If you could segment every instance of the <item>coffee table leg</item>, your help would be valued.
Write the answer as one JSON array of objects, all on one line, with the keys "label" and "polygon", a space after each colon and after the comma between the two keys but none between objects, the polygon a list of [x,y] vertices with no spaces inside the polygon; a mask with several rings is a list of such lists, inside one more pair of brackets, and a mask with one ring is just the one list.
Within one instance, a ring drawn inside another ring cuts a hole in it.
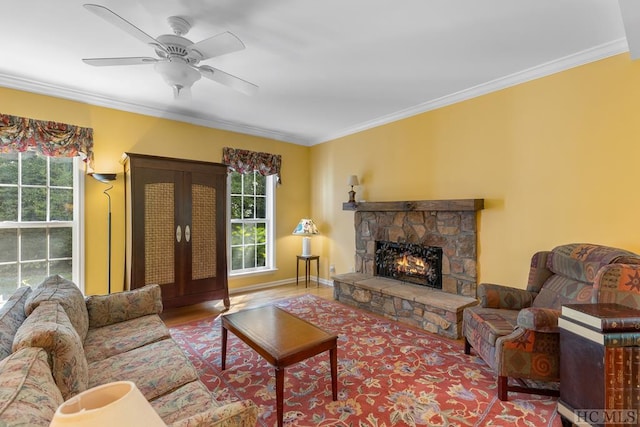
[{"label": "coffee table leg", "polygon": [[277,423],[278,427],[283,427],[283,403],[284,381],[284,368],[277,367],[275,368],[276,384],[276,395],[277,417]]},{"label": "coffee table leg", "polygon": [[331,368],[332,386],[333,401],[337,401],[338,397],[337,396],[338,392],[337,391],[337,347],[335,347],[330,349],[330,364]]},{"label": "coffee table leg", "polygon": [[222,337],[221,358],[221,370],[225,370],[226,361],[227,339],[228,330],[223,326],[222,329]]}]

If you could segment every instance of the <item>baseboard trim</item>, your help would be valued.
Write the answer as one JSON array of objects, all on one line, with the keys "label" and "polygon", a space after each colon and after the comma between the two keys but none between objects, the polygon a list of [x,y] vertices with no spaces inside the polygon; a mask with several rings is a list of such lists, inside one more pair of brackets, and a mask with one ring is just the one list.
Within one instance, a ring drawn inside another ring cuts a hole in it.
[{"label": "baseboard trim", "polygon": [[[289,278],[291,279],[286,279],[247,286],[236,288],[230,288],[229,291],[230,295],[265,289],[281,286],[295,282],[295,278]],[[328,286],[333,286],[333,281],[328,279],[320,278],[318,283]]]}]

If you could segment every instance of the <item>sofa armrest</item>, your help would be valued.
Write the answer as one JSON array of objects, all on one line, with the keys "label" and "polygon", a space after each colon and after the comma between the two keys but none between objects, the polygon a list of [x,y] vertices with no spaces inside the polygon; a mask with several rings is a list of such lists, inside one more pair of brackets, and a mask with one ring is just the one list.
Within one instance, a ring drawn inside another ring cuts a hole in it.
[{"label": "sofa armrest", "polygon": [[173,423],[170,427],[194,427],[198,426],[233,427],[253,427],[256,425],[258,416],[258,407],[250,399],[238,402],[233,402],[220,407],[212,408]]},{"label": "sofa armrest", "polygon": [[518,310],[531,306],[533,300],[537,294],[533,292],[522,289],[510,287],[502,285],[487,283],[480,283],[477,292],[481,307],[490,308]]},{"label": "sofa armrest", "polygon": [[533,330],[537,332],[558,332],[558,319],[561,313],[559,310],[539,307],[530,307],[520,311],[517,318],[517,325],[522,328]]},{"label": "sofa armrest", "polygon": [[528,379],[549,382],[559,381],[559,333],[546,333],[520,327],[516,327],[512,333],[501,337],[496,340],[495,367],[496,373],[500,376]]},{"label": "sofa armrest", "polygon": [[134,290],[115,293],[107,295],[95,295],[87,297],[85,301],[89,317],[89,328],[96,328],[152,314],[160,314],[163,308],[162,304],[161,291],[160,286],[155,284],[145,286]]}]

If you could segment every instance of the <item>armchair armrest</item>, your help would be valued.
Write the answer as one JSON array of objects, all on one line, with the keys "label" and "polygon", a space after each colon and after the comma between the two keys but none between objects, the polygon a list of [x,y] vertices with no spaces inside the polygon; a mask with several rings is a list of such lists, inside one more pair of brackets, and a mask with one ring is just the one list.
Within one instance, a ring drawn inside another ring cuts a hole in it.
[{"label": "armchair armrest", "polygon": [[478,287],[477,293],[480,300],[480,306],[486,308],[508,309],[517,310],[531,306],[533,300],[537,294],[534,292],[502,285],[487,283],[480,283]]},{"label": "armchair armrest", "polygon": [[258,408],[250,399],[238,402],[233,402],[220,407],[212,408],[173,423],[170,427],[207,427],[211,426],[220,427],[252,427],[256,425],[258,414]]},{"label": "armchair armrest", "polygon": [[537,332],[558,332],[558,319],[562,313],[558,310],[540,307],[529,307],[531,308],[526,308],[520,311],[517,318],[517,325],[522,328],[536,331]]},{"label": "armchair armrest", "polygon": [[148,285],[134,290],[115,293],[107,295],[95,295],[87,297],[85,301],[87,307],[89,318],[89,328],[95,328],[100,327],[140,317],[151,314],[160,314],[162,311],[162,305],[161,290],[159,285]]}]

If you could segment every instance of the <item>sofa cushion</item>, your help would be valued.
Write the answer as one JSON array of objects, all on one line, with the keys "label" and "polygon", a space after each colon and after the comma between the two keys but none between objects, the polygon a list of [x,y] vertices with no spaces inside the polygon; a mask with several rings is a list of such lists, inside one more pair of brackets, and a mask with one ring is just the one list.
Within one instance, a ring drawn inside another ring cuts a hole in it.
[{"label": "sofa cushion", "polygon": [[26,299],[31,291],[31,287],[25,286],[17,289],[0,309],[0,361],[11,354],[13,340],[16,332],[26,317],[24,308]]},{"label": "sofa cushion", "polygon": [[220,405],[213,398],[212,394],[201,381],[192,381],[166,394],[155,399],[150,402],[155,411],[158,413],[165,423],[170,424],[180,419],[187,418],[195,414]]},{"label": "sofa cushion", "polygon": [[58,406],[63,403],[63,398],[53,379],[47,359],[47,353],[41,348],[24,348],[12,354],[0,362],[0,412],[0,425],[48,426]]},{"label": "sofa cushion", "polygon": [[62,305],[54,301],[42,301],[27,318],[18,330],[14,339],[13,348],[14,352],[27,347],[40,347],[47,351],[53,377],[65,400],[87,389],[88,381],[88,367],[80,338],[71,323]]},{"label": "sofa cushion", "polygon": [[259,410],[253,401],[249,400],[242,400],[244,401],[232,402],[219,407],[214,407],[204,411],[199,412],[187,418],[183,418],[171,424],[170,427],[193,427],[197,426],[220,427],[254,427],[257,422]]},{"label": "sofa cushion", "polygon": [[89,387],[93,387],[117,380],[134,381],[144,396],[149,400],[159,397],[187,383],[199,379],[196,370],[177,344],[171,339],[166,339],[89,364]]},{"label": "sofa cushion", "polygon": [[30,315],[33,310],[43,301],[57,301],[62,305],[75,329],[83,342],[87,333],[89,323],[87,310],[84,297],[78,287],[72,282],[57,275],[47,277],[37,288],[36,287],[27,299],[25,310],[26,314]]},{"label": "sofa cushion", "polygon": [[215,427],[252,427],[256,425],[259,410],[251,400],[246,400],[226,403],[217,401],[203,383],[199,381],[193,381],[165,395],[151,401],[151,405],[167,425],[174,427],[210,426]]},{"label": "sofa cushion", "polygon": [[533,302],[531,307],[546,308],[551,308],[556,310],[560,310],[562,305],[573,303],[587,303],[591,301],[593,290],[593,286],[587,283],[583,282],[557,274],[549,279]]},{"label": "sofa cushion", "polygon": [[108,325],[98,328],[90,328],[83,344],[86,358],[88,363],[97,361],[141,347],[147,344],[165,339],[171,337],[167,327],[157,315],[148,315],[130,320]]},{"label": "sofa cushion", "polygon": [[96,328],[152,314],[160,314],[163,308],[162,303],[161,289],[159,285],[146,285],[138,289],[106,295],[93,295],[86,298],[86,306],[88,311],[90,328]]}]

